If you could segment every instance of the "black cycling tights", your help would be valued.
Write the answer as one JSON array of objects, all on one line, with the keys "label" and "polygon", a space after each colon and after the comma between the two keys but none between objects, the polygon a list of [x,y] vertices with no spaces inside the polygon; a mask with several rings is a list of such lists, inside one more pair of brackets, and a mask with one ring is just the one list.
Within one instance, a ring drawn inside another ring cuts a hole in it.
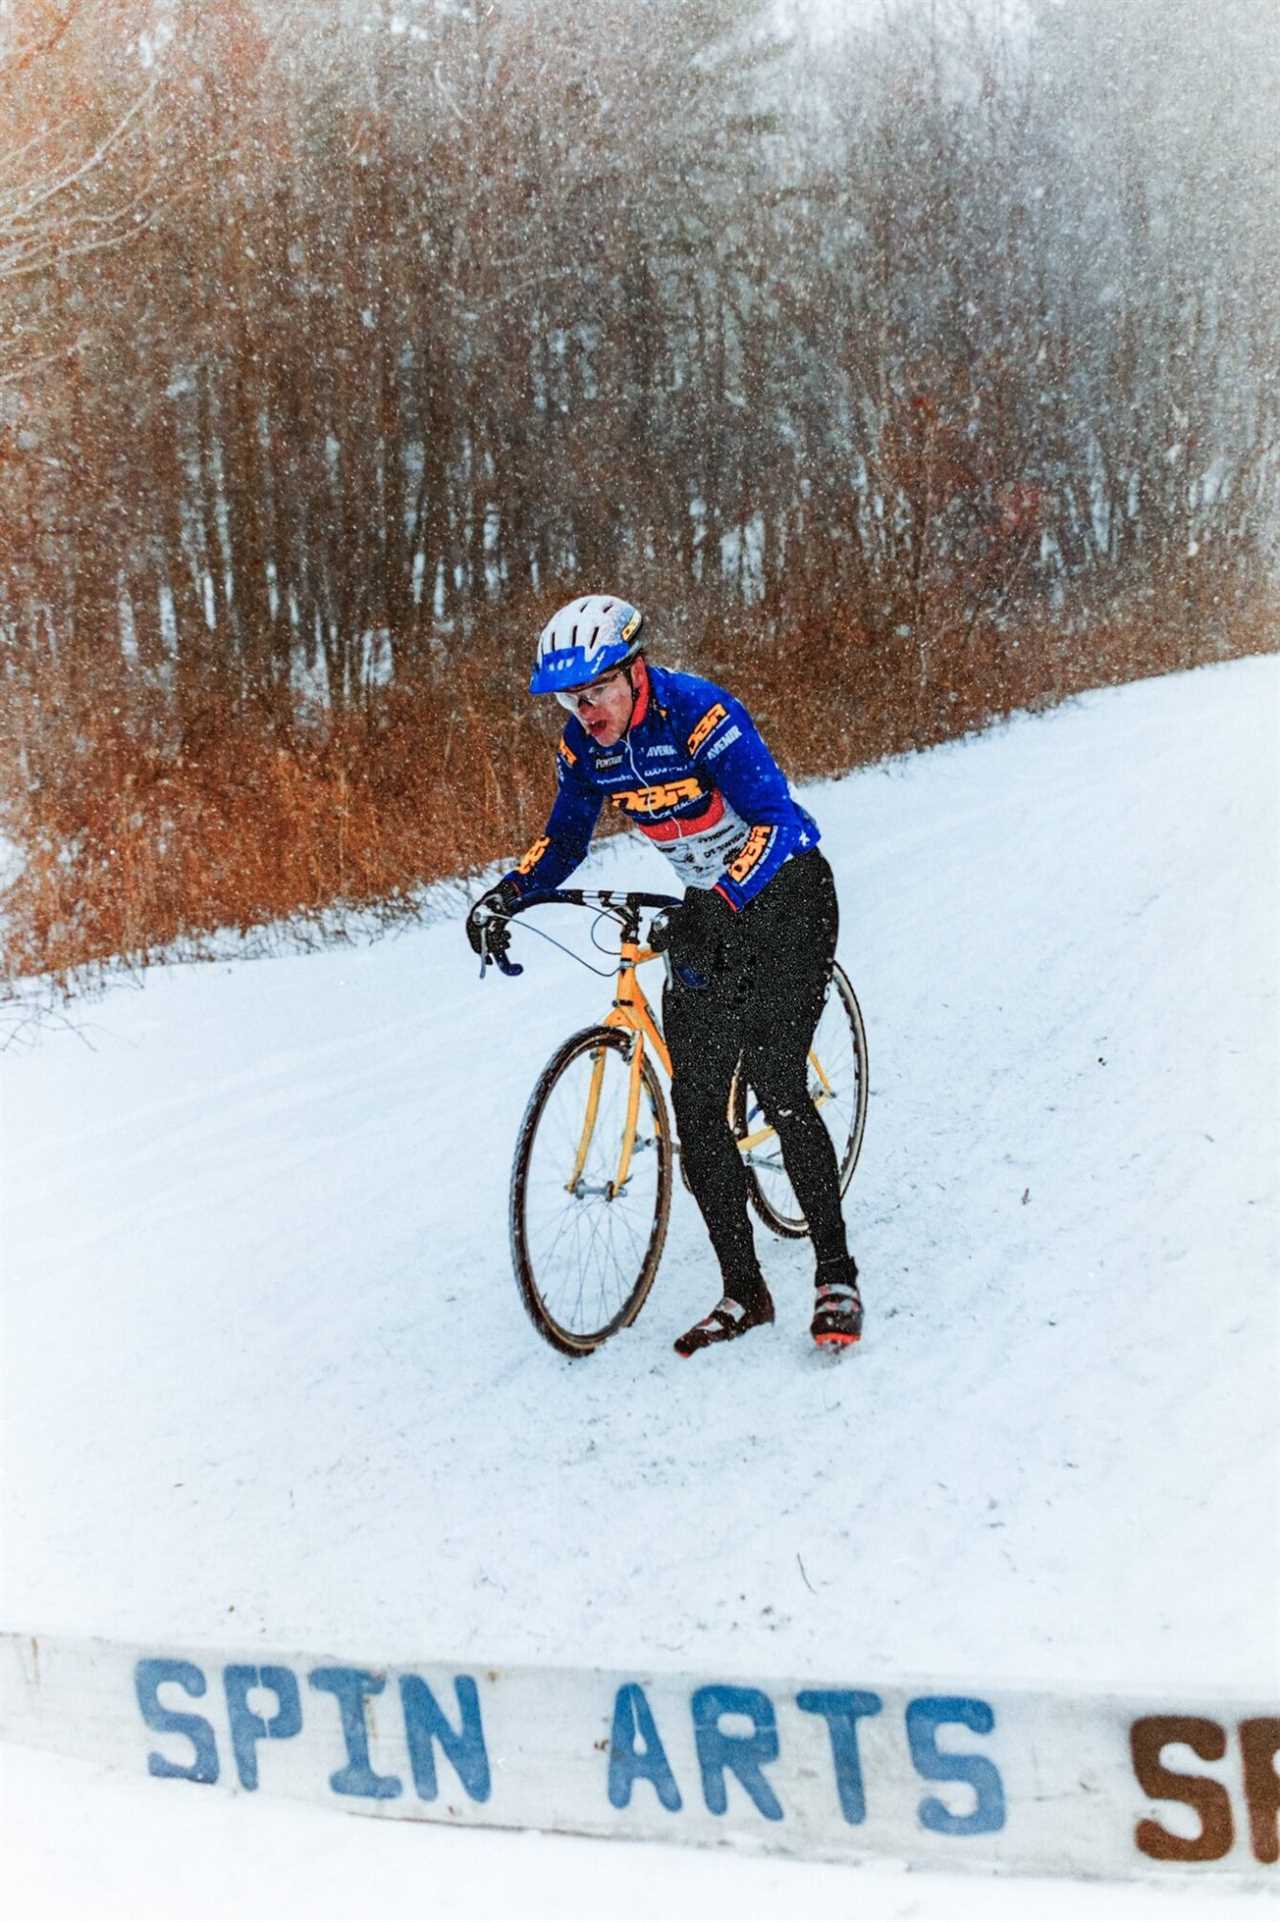
[{"label": "black cycling tights", "polygon": [[748,1211],[746,1171],[727,1119],[728,1093],[739,1059],[768,1121],[777,1130],[787,1173],[806,1217],[818,1261],[847,1256],[836,1159],[828,1132],[807,1091],[807,1057],[830,977],[837,937],[838,911],[831,868],[817,849],[788,860],[762,893],[735,917],[729,944],[706,990],[669,985],[664,992],[663,1019],[673,1065],[673,1103],[686,1174],[706,1223],[729,1293],[737,1282],[749,1288],[758,1272]]}]

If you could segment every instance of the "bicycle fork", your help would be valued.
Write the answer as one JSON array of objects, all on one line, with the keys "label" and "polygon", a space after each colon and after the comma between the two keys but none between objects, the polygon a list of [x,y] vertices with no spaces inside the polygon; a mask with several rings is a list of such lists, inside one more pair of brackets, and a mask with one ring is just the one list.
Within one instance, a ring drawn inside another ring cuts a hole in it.
[{"label": "bicycle fork", "polygon": [[[607,1200],[622,1192],[629,1177],[636,1136],[641,1090],[643,1059],[643,1035],[633,1032],[629,1055],[629,1068],[626,1112],[615,1179],[606,1183],[604,1193]],[[577,1194],[582,1180],[599,1115],[600,1101],[608,1049],[602,1046],[595,1050],[582,1129],[570,1178],[565,1185],[567,1192]]]}]

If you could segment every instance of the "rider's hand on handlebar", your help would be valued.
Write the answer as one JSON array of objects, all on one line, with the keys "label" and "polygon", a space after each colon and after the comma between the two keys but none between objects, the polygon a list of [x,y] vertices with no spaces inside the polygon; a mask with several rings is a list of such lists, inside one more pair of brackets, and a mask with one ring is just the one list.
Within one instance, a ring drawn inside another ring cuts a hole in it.
[{"label": "rider's hand on handlebar", "polygon": [[510,942],[508,919],[519,898],[519,891],[511,881],[504,879],[483,895],[472,905],[465,924],[467,937],[474,953],[500,960],[505,958]]}]

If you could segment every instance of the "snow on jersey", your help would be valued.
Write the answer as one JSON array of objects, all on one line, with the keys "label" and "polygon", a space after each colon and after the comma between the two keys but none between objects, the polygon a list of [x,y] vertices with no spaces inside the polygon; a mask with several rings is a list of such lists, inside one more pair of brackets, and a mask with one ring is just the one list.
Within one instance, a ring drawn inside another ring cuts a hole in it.
[{"label": "snow on jersey", "polygon": [[818,844],[819,832],[811,817],[792,798],[787,783],[744,706],[729,693],[698,677],[650,666],[649,683],[626,737],[609,748],[597,746],[575,716],[566,726],[557,755],[558,793],[545,829],[509,877],[522,892],[559,887],[583,859],[603,805],[614,808],[669,859],[682,885],[717,890],[737,910],[754,898],[791,855]]}]

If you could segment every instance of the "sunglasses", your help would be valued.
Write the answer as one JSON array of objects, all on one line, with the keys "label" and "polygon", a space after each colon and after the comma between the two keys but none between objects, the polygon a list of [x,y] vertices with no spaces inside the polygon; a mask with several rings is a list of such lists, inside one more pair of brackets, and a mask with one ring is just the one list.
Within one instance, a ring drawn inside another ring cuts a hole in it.
[{"label": "sunglasses", "polygon": [[605,691],[617,681],[623,670],[615,669],[610,673],[586,687],[574,690],[556,691],[555,700],[571,713],[577,713],[582,706],[597,705]]}]

